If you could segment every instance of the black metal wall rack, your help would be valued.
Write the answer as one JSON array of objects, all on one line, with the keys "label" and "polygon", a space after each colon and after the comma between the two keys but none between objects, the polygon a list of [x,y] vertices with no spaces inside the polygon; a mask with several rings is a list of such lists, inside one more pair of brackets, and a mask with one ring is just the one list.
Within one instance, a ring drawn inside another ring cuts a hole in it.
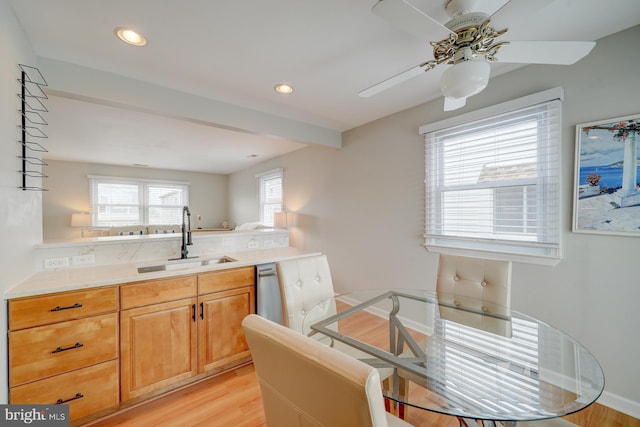
[{"label": "black metal wall rack", "polygon": [[48,165],[40,156],[48,151],[41,142],[48,137],[40,127],[48,124],[42,114],[48,111],[42,100],[48,99],[42,88],[48,86],[45,79],[37,68],[19,64],[20,72],[20,91],[18,95],[21,101],[21,142],[21,154],[17,156],[21,161],[22,168],[19,172],[21,176],[21,189],[25,191],[48,191],[40,186],[28,185],[28,179],[32,178],[41,180],[48,177],[42,171],[42,167]]}]

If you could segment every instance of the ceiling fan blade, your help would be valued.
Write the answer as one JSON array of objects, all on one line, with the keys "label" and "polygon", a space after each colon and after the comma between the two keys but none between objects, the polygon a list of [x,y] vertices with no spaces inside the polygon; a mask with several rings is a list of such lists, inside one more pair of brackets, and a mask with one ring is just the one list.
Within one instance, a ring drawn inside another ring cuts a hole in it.
[{"label": "ceiling fan blade", "polygon": [[509,28],[511,24],[519,19],[526,19],[530,17],[539,10],[556,1],[557,0],[510,0],[490,16],[492,28],[499,29]]},{"label": "ceiling fan blade", "polygon": [[596,44],[595,42],[555,41],[510,41],[509,44],[501,47],[495,56],[498,62],[513,63],[538,64],[550,64],[569,65],[573,64],[588,54]]},{"label": "ceiling fan blade", "polygon": [[466,98],[460,98],[444,97],[444,111],[451,111],[464,107],[466,104]]},{"label": "ceiling fan blade", "polygon": [[397,28],[405,31],[416,36],[421,40],[426,41],[441,40],[447,38],[452,32],[410,3],[404,0],[380,0],[372,7],[372,12],[376,15],[384,19],[392,25]]},{"label": "ceiling fan blade", "polygon": [[396,85],[401,83],[422,73],[426,71],[424,68],[426,65],[426,63],[411,68],[395,75],[359,92],[358,95],[361,97],[369,97],[381,92]]}]

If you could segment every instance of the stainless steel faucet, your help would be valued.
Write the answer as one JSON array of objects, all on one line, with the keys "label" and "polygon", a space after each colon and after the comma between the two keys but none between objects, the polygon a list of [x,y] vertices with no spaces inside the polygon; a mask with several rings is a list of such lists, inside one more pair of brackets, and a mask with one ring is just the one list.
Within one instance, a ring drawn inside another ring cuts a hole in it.
[{"label": "stainless steel faucet", "polygon": [[[198,256],[188,257],[188,250],[186,246],[193,245],[192,238],[192,234],[190,224],[190,218],[191,214],[188,206],[184,206],[182,214],[182,225],[181,229],[182,231],[181,254],[180,258],[174,258],[176,259],[180,259],[197,258]],[[184,218],[186,213],[186,219]]]}]

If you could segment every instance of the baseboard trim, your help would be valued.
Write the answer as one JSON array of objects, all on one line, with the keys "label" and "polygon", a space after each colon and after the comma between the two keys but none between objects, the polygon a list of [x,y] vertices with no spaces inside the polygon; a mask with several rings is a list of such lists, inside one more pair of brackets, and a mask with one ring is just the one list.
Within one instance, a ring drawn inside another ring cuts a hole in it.
[{"label": "baseboard trim", "polygon": [[600,404],[635,418],[640,419],[640,402],[636,402],[631,400],[609,392],[605,391],[597,401]]}]

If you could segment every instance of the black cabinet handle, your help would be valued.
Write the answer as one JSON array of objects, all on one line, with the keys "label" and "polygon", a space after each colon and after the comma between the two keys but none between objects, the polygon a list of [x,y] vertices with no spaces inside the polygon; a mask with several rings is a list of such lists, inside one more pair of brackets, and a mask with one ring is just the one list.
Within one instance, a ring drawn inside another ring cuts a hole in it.
[{"label": "black cabinet handle", "polygon": [[192,307],[192,318],[195,323],[196,320],[196,304],[193,304]]},{"label": "black cabinet handle", "polygon": [[204,319],[204,304],[202,301],[200,304],[200,317],[203,321]]},{"label": "black cabinet handle", "polygon": [[78,393],[75,394],[75,396],[68,399],[64,400],[61,398],[57,400],[55,404],[62,404],[75,400],[85,397],[84,396],[83,394],[78,392]]},{"label": "black cabinet handle", "polygon": [[83,347],[83,344],[79,342],[78,342],[72,346],[64,348],[60,347],[57,347],[53,352],[52,350],[52,354],[54,354],[66,351]]},{"label": "black cabinet handle", "polygon": [[65,307],[57,306],[49,311],[53,312],[56,312],[64,310],[73,309],[82,307],[82,304],[78,303],[73,304],[75,305]]}]

